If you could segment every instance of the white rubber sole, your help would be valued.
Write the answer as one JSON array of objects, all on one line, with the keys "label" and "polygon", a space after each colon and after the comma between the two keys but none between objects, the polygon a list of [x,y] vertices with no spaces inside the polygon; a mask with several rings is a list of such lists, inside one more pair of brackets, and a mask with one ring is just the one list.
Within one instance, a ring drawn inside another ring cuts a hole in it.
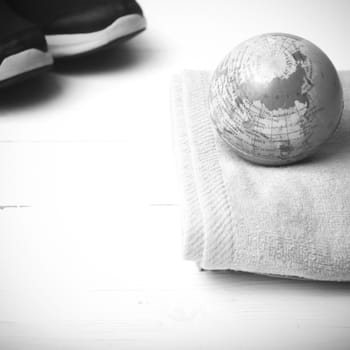
[{"label": "white rubber sole", "polygon": [[0,66],[0,83],[1,83],[25,74],[53,64],[53,59],[51,53],[41,51],[37,49],[29,49],[7,57],[3,60]]},{"label": "white rubber sole", "polygon": [[79,55],[91,51],[93,51],[110,43],[128,36],[143,30],[146,28],[146,19],[142,16],[137,14],[133,14],[119,18],[109,26],[100,31],[89,33],[54,35],[47,35],[46,38],[50,52],[53,56],[58,58]]}]

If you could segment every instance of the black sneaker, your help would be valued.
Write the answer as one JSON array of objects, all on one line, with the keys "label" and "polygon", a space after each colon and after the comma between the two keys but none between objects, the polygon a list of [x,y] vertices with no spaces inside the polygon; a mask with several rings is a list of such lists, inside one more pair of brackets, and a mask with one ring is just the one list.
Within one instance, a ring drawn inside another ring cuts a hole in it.
[{"label": "black sneaker", "polygon": [[3,0],[0,0],[0,87],[4,86],[38,73],[40,71],[46,70],[51,66],[53,61],[52,56],[48,53],[45,38],[37,26],[20,17],[11,10]]},{"label": "black sneaker", "polygon": [[45,34],[50,52],[56,57],[66,57],[79,55],[94,51],[115,42],[127,39],[143,31],[146,27],[146,22],[142,10],[135,0],[6,0],[18,13],[39,25]]}]

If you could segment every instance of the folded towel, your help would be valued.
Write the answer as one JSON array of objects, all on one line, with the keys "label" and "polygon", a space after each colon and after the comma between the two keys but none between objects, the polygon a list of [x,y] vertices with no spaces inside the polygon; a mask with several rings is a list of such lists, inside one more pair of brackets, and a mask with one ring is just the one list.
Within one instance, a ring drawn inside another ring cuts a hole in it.
[{"label": "folded towel", "polygon": [[350,89],[350,72],[340,72],[346,100],[343,118],[338,130],[328,143],[312,158],[294,165],[276,168],[254,165],[238,157],[217,136],[210,121],[207,98],[211,72],[186,71],[174,78],[172,85],[172,106],[176,152],[182,181],[184,218],[183,228],[184,255],[186,259],[196,261],[201,268],[212,270],[231,270],[319,280],[350,281],[350,107],[347,95]]}]

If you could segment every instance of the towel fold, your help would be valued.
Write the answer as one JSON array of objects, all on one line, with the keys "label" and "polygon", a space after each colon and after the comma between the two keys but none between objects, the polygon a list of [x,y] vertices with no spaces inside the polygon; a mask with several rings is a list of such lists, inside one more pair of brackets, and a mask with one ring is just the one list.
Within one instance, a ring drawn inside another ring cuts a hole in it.
[{"label": "towel fold", "polygon": [[338,130],[329,142],[312,158],[294,165],[276,168],[254,165],[238,157],[217,136],[210,121],[207,98],[211,73],[200,71],[186,71],[174,78],[172,85],[172,106],[176,152],[182,181],[184,222],[183,231],[184,255],[186,259],[196,261],[201,268],[212,270],[231,270],[319,280],[350,281],[350,106],[347,98],[350,88],[350,72],[340,72],[346,100],[343,118]]}]

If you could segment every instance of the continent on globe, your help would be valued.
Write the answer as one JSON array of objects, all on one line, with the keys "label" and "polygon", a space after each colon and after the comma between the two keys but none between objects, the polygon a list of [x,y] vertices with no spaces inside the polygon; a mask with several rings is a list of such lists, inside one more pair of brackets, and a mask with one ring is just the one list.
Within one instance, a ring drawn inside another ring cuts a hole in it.
[{"label": "continent on globe", "polygon": [[251,101],[259,101],[268,109],[272,111],[275,110],[287,108],[293,108],[295,105],[295,100],[303,104],[308,104],[308,98],[307,93],[303,93],[302,90],[303,85],[307,78],[305,70],[299,63],[294,73],[291,73],[288,79],[276,77],[271,80],[270,85],[269,92],[267,93],[255,88],[253,81],[244,82],[241,86],[240,94],[243,94],[240,99],[247,98]]},{"label": "continent on globe", "polygon": [[267,165],[281,165],[296,162],[314,153],[335,131],[339,123],[343,109],[343,93],[337,72],[328,57],[317,47],[307,40],[288,34],[272,33],[251,38],[235,48],[216,69],[210,86],[209,101],[211,118],[219,135],[242,157],[256,163]]}]

